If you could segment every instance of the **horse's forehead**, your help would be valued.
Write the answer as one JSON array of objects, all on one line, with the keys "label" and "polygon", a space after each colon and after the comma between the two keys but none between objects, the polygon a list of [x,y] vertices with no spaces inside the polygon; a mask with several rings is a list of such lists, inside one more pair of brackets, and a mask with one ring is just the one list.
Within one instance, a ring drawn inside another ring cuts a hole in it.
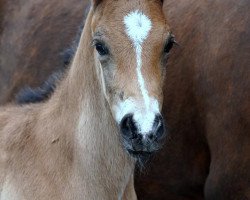
[{"label": "horse's forehead", "polygon": [[94,32],[100,32],[105,38],[105,36],[109,38],[111,45],[114,41],[119,43],[122,41],[124,45],[127,42],[134,42],[136,41],[142,43],[142,42],[147,43],[149,42],[155,45],[165,42],[163,36],[164,38],[168,30],[168,26],[166,26],[165,20],[166,19],[162,17],[159,21],[159,17],[155,19],[154,15],[142,9],[131,9],[126,12],[119,13],[118,16],[108,16],[102,15],[102,18],[96,24]]},{"label": "horse's forehead", "polygon": [[94,32],[102,33],[101,34],[103,38],[111,48],[115,52],[114,55],[119,55],[120,58],[127,58],[130,54],[130,56],[135,57],[135,48],[140,47],[144,47],[140,50],[144,55],[147,54],[148,56],[142,60],[145,61],[146,58],[149,61],[152,57],[150,52],[155,52],[159,54],[167,38],[168,27],[166,23],[165,18],[162,12],[162,7],[149,1],[151,4],[145,6],[134,4],[134,6],[128,5],[124,5],[124,7],[119,7],[111,5],[105,5],[104,9],[96,19],[98,19],[96,25]]},{"label": "horse's forehead", "polygon": [[136,0],[138,1],[135,0],[131,1],[113,1],[109,3],[103,5],[103,11],[101,8],[100,11],[101,15],[99,19],[100,19],[100,23],[103,25],[116,26],[116,28],[120,29],[124,27],[124,17],[129,16],[133,19],[137,19],[136,17],[139,13],[144,15],[145,16],[150,20],[152,24],[157,24],[157,26],[164,26],[166,25],[165,20],[165,18],[162,11],[162,7],[158,4],[153,1],[143,0],[144,1]]}]

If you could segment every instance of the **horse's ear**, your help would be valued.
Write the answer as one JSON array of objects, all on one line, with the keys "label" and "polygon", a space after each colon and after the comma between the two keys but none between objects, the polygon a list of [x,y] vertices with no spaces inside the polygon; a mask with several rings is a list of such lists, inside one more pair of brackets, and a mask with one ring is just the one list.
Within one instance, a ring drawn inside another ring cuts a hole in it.
[{"label": "horse's ear", "polygon": [[92,6],[95,8],[103,1],[101,0],[92,0]]}]

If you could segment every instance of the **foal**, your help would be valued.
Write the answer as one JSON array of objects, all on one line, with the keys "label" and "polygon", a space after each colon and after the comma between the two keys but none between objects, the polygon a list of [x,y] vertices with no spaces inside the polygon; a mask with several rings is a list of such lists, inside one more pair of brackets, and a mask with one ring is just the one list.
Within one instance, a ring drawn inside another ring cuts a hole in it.
[{"label": "foal", "polygon": [[93,0],[92,5],[77,50],[70,67],[51,98],[45,103],[25,105],[20,107],[16,106],[1,107],[0,113],[0,200],[68,199],[77,200],[84,199],[89,200],[136,199],[133,183],[133,173],[135,161],[156,151],[160,148],[164,132],[163,120],[160,114],[162,102],[162,88],[167,57],[174,41],[162,13],[162,1],[136,0],[131,1]]}]

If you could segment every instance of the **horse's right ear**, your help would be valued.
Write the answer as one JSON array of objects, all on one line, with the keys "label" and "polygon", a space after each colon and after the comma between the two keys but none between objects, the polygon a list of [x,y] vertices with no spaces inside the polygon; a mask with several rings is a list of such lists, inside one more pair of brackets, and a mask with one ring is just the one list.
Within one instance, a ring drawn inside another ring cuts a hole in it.
[{"label": "horse's right ear", "polygon": [[101,0],[92,0],[92,6],[95,8],[103,1]]}]

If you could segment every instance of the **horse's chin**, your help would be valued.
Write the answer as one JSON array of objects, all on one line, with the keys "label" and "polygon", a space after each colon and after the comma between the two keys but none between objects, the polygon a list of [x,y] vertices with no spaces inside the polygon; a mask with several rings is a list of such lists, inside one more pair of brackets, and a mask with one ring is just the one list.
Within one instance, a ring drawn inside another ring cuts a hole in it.
[{"label": "horse's chin", "polygon": [[141,170],[144,169],[145,166],[148,161],[149,161],[153,154],[155,154],[155,151],[151,152],[153,151],[136,151],[129,149],[127,149],[128,154],[136,160],[138,168]]},{"label": "horse's chin", "polygon": [[136,158],[141,157],[149,157],[155,152],[143,151],[136,151],[129,149],[127,149],[127,150],[130,156],[131,154],[131,156]]}]

